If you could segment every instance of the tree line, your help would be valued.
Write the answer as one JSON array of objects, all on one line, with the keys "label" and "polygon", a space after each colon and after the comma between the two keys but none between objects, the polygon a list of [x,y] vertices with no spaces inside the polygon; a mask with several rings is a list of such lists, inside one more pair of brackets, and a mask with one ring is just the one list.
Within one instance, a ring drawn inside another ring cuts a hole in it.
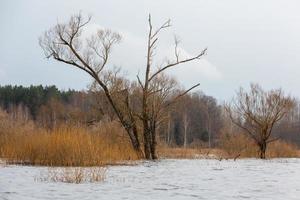
[{"label": "tree line", "polygon": [[[45,128],[52,129],[56,126],[68,123],[71,125],[78,124],[84,126],[92,126],[98,123],[109,121],[117,121],[118,118],[111,107],[107,102],[102,91],[95,92],[92,87],[87,91],[65,90],[60,90],[55,86],[28,86],[30,87],[6,85],[8,86],[0,86],[0,104],[2,109],[15,116],[15,118],[23,117],[34,120],[37,125]],[[170,108],[165,114],[159,126],[159,140],[171,146],[186,146],[200,144],[205,145],[211,136],[211,144],[215,143],[218,134],[222,126],[222,117],[221,119],[222,107],[217,102],[215,98],[206,95],[199,91],[187,95],[176,103],[176,109]]]},{"label": "tree line", "polygon": [[[261,132],[259,128],[267,125],[265,124],[255,125],[255,115],[254,110],[249,110],[243,116],[234,114],[232,110],[228,113],[227,109],[234,109],[227,104],[221,104],[213,97],[205,95],[202,91],[188,93],[165,112],[157,128],[158,134],[156,140],[161,144],[173,147],[196,147],[213,148],[218,147],[221,139],[224,134],[233,134],[239,132],[247,134],[246,129],[255,135],[255,141],[260,148],[261,142],[269,143],[278,139],[300,145],[300,102],[295,100],[293,109],[283,117],[272,127],[272,134],[267,134],[267,138],[260,137]],[[118,117],[106,99],[103,91],[95,90],[93,86],[86,91],[67,90],[67,91],[60,90],[53,86],[32,86],[28,87],[7,85],[9,86],[0,86],[0,104],[2,108],[13,116],[13,119],[24,118],[28,120],[32,119],[37,125],[48,129],[52,129],[64,124],[92,127],[105,122],[109,122],[118,121]],[[239,103],[247,103],[248,108],[255,109],[249,103],[259,103],[254,101],[242,101]],[[253,90],[263,92],[261,88],[256,85],[252,85]],[[247,96],[245,91],[241,90],[238,94],[244,98]],[[130,98],[137,98],[134,93]],[[230,104],[236,103],[237,98]],[[264,115],[260,114],[260,121]],[[243,107],[234,107],[235,110]],[[248,120],[243,121],[241,117]],[[279,105],[273,103],[270,105]],[[246,126],[241,129],[240,126]],[[267,132],[271,129],[265,129]],[[242,123],[236,125],[235,123]]]},{"label": "tree line", "polygon": [[79,93],[74,90],[70,90],[66,91],[58,90],[57,86],[41,86],[43,85],[35,86],[32,85],[28,87],[20,86],[5,85],[7,86],[0,86],[0,104],[2,108],[9,111],[13,107],[17,105],[24,106],[29,110],[30,116],[34,119],[36,119],[39,110],[41,106],[46,104],[52,99],[56,99],[64,103],[69,103],[71,96],[77,93]]}]

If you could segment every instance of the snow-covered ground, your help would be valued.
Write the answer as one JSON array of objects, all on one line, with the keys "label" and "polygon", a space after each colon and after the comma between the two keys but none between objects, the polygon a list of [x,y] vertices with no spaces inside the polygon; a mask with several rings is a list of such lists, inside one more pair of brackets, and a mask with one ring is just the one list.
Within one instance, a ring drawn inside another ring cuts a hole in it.
[{"label": "snow-covered ground", "polygon": [[203,160],[163,160],[156,162],[145,162],[135,166],[114,166],[109,168],[106,180],[100,183],[92,183],[72,184],[64,183],[42,182],[37,180],[40,174],[49,170],[45,167],[9,166],[0,166],[0,199],[12,199],[16,200],[31,199],[78,199],[82,200],[107,199],[174,199],[206,199],[210,200],[217,199],[227,200],[238,199],[258,199],[283,200],[300,199],[300,159],[279,159],[265,160],[247,159],[234,161],[201,159]]}]

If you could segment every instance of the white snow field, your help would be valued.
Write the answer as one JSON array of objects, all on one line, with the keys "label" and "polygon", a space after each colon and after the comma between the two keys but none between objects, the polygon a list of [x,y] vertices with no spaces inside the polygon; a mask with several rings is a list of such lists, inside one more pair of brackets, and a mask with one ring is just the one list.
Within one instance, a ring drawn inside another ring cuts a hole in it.
[{"label": "white snow field", "polygon": [[47,167],[11,166],[0,166],[0,199],[19,200],[35,199],[39,200],[46,199],[92,200],[133,199],[137,200],[142,199],[160,199],[164,200],[169,199],[175,200],[182,199],[233,200],[237,199],[274,200],[300,200],[300,159],[275,159],[269,160],[243,159],[235,161],[229,160],[223,160],[221,161],[209,159],[189,160],[175,160],[162,160],[155,162],[146,162],[133,166],[115,166],[109,167],[105,181],[97,183],[85,183],[77,184],[46,182],[38,181],[40,174],[47,171]]}]

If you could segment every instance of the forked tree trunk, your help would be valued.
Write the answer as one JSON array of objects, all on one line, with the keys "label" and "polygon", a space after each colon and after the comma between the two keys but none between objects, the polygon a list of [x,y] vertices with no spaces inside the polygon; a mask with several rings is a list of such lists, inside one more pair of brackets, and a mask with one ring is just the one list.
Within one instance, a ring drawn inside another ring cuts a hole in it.
[{"label": "forked tree trunk", "polygon": [[262,141],[259,145],[260,154],[260,158],[262,159],[266,159],[266,153],[267,145],[266,141]]},{"label": "forked tree trunk", "polygon": [[155,140],[153,141],[152,142],[152,143],[150,147],[151,153],[151,159],[154,160],[158,159],[157,152],[156,154],[156,150],[157,142],[156,144],[155,134],[152,135],[152,140]]}]

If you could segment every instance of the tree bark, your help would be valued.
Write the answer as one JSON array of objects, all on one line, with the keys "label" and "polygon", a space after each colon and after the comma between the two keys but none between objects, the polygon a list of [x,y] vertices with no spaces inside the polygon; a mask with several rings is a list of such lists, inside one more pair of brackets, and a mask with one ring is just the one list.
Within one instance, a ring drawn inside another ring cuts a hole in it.
[{"label": "tree bark", "polygon": [[265,140],[261,142],[260,142],[259,146],[260,152],[260,158],[262,159],[266,159],[266,154],[267,144]]},{"label": "tree bark", "polygon": [[137,131],[133,130],[128,130],[130,129],[126,130],[130,138],[131,143],[134,150],[138,158],[140,159],[144,158],[144,155],[142,150],[141,147],[140,143],[137,136]]},{"label": "tree bark", "polygon": [[149,159],[148,160],[152,159],[151,152],[151,136],[149,130],[146,129],[148,128],[144,128],[144,147],[145,159]]},{"label": "tree bark", "polygon": [[150,145],[151,153],[151,158],[154,160],[158,158],[156,151],[157,142],[156,139],[156,122],[153,122],[152,126],[151,137],[151,147]]}]

